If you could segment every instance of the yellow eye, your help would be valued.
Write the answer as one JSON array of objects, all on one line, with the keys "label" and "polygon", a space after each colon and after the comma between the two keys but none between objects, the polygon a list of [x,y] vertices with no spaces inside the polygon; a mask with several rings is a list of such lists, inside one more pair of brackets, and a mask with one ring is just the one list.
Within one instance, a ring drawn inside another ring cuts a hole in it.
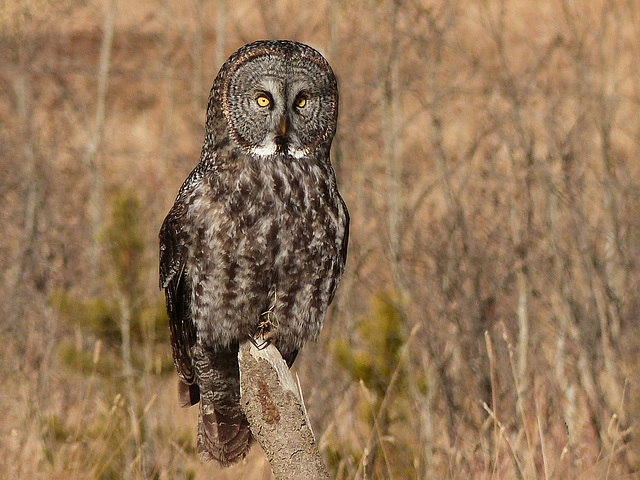
[{"label": "yellow eye", "polygon": [[303,96],[301,96],[296,99],[295,103],[298,108],[303,108],[306,104],[307,99]]},{"label": "yellow eye", "polygon": [[270,101],[268,97],[264,95],[262,95],[257,98],[257,102],[258,106],[263,107],[267,107],[270,103]]}]

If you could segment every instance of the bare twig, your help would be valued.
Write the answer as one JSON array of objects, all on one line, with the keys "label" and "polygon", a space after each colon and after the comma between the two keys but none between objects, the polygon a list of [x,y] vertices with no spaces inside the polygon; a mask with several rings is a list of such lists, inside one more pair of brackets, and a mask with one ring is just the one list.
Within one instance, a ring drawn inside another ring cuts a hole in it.
[{"label": "bare twig", "polygon": [[97,288],[97,279],[99,275],[99,247],[98,234],[102,221],[102,180],[97,158],[104,134],[106,114],[106,101],[109,79],[111,52],[115,27],[116,1],[112,0],[109,4],[104,18],[103,33],[99,58],[96,99],[96,107],[93,132],[87,142],[85,154],[85,162],[89,168],[91,181],[89,204],[91,229],[90,259],[91,263],[91,289]]}]

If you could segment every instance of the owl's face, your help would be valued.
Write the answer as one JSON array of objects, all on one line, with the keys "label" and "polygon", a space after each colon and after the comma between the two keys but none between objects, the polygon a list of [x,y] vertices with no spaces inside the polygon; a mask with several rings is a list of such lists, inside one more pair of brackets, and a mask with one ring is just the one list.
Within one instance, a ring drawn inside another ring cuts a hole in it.
[{"label": "owl's face", "polygon": [[264,41],[248,45],[233,55],[221,70],[225,80],[221,86],[222,108],[229,132],[243,150],[255,156],[266,157],[280,154],[300,158],[308,155],[321,146],[329,146],[335,133],[338,101],[336,79],[327,62],[318,52],[307,46],[298,43],[281,41],[273,42]]}]

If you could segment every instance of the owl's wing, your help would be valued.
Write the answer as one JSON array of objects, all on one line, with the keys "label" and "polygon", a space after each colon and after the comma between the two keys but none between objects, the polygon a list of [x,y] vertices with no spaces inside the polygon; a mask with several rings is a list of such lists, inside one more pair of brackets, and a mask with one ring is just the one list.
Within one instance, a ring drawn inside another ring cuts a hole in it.
[{"label": "owl's wing", "polygon": [[343,273],[346,262],[348,246],[349,234],[350,222],[350,218],[348,210],[346,205],[344,201],[340,198],[344,209],[345,227],[345,232],[342,243],[341,248],[340,254],[341,258],[342,268],[341,274]]},{"label": "owl's wing", "polygon": [[199,390],[196,384],[190,347],[196,342],[196,331],[191,315],[191,282],[186,268],[187,256],[187,250],[185,229],[187,228],[185,215],[187,208],[179,197],[165,219],[159,233],[160,251],[159,271],[160,275],[160,287],[165,289],[166,302],[170,328],[173,357],[175,366],[181,379],[179,393],[180,402],[182,406],[193,405],[199,401]]},{"label": "owl's wing", "polygon": [[337,262],[335,263],[330,288],[329,304],[332,303],[338,284],[339,279],[341,278],[344,272],[346,262],[349,236],[350,216],[346,205],[342,198],[338,196],[342,209],[343,214],[342,218],[344,223],[344,235],[341,243],[339,246],[339,254]]}]

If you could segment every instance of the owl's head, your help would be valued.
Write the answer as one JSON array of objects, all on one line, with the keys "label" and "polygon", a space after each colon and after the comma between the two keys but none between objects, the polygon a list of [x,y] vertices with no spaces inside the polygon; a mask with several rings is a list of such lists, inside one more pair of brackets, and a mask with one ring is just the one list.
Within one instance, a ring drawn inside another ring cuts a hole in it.
[{"label": "owl's head", "polygon": [[337,83],[331,67],[321,54],[309,46],[291,41],[258,41],[242,47],[225,62],[214,82],[209,101],[207,128],[214,136],[228,135],[244,151],[255,156],[266,157],[280,154],[300,158],[308,155],[323,147],[328,150],[336,130],[338,103]]}]

